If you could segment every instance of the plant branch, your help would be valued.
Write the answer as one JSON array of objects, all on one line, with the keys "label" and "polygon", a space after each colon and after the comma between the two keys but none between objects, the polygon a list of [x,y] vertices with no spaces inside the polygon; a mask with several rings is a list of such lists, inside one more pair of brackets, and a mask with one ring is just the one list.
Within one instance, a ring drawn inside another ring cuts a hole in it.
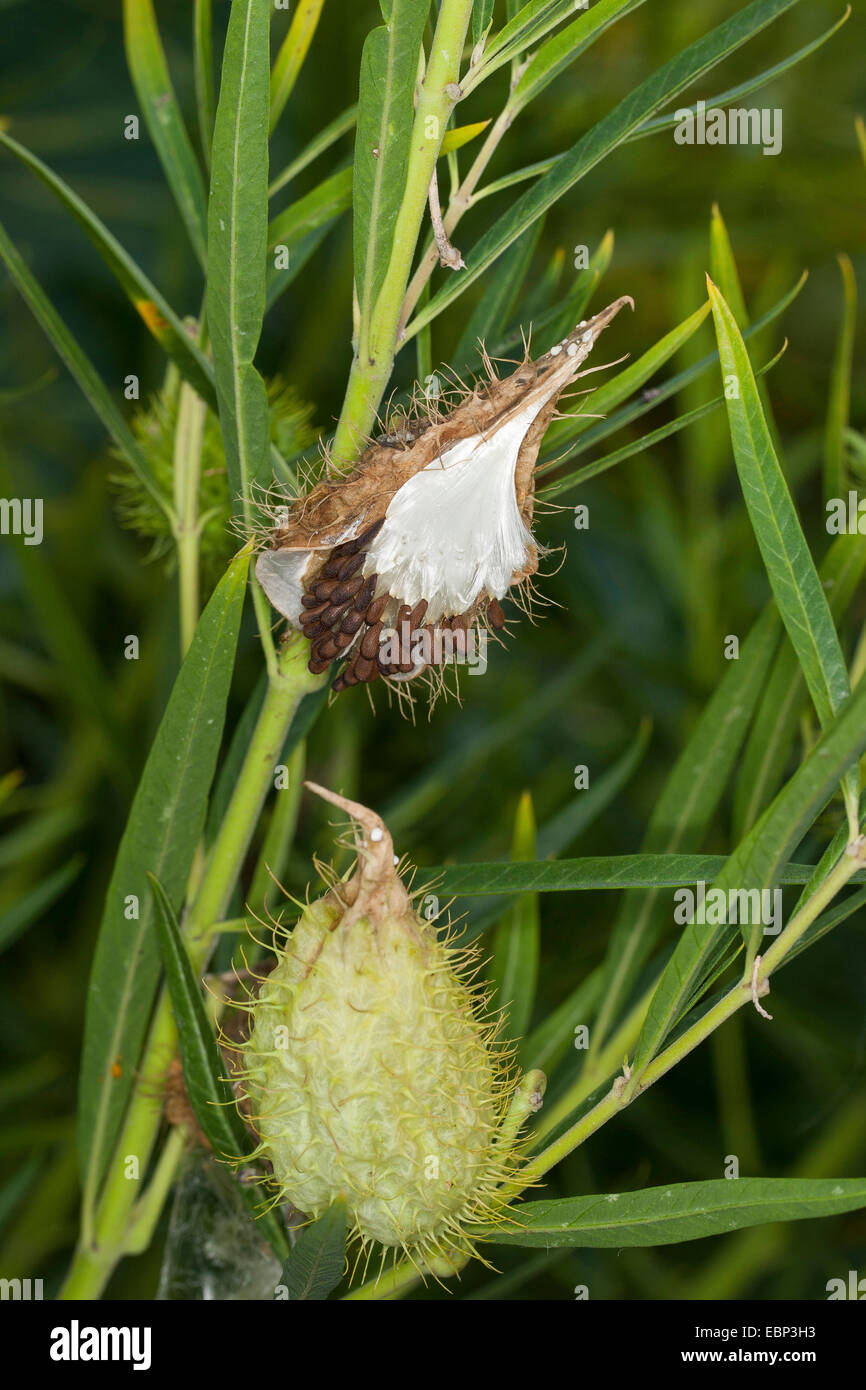
[{"label": "plant branch", "polygon": [[[183,925],[194,973],[202,974],[213,946],[213,924],[223,917],[241,869],[290,726],[301,699],[323,681],[306,670],[309,643],[299,634],[293,634],[283,646],[224,819],[206,862],[199,887]],[[165,1075],[177,1050],[177,1033],[168,990],[163,988],[156,1009],[145,1052],[91,1229],[79,1245],[60,1297],[66,1299],[97,1299],[117,1262],[141,1236],[141,1224],[136,1231],[135,1214],[141,1176],[146,1173],[161,1128]],[[168,1159],[161,1158],[143,1201],[147,1220],[156,1220],[156,1208],[166,1196],[183,1147],[174,1142]]]},{"label": "plant branch", "polygon": [[369,323],[360,322],[357,348],[331,453],[336,464],[351,460],[371,430],[393,366],[397,344],[400,313],[442,139],[455,104],[461,94],[458,86],[459,66],[472,9],[472,0],[442,0],[429,61],[417,102],[404,193],[396,221],[391,256]]}]

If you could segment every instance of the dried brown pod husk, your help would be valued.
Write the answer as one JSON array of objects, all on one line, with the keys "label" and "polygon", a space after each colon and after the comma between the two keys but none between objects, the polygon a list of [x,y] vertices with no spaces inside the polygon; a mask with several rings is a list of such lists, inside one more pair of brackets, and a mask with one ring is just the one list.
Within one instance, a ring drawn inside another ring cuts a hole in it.
[{"label": "dried brown pod husk", "polygon": [[441,632],[458,630],[466,634],[465,651],[479,633],[500,633],[506,620],[501,602],[511,590],[527,585],[538,569],[539,549],[532,532],[535,470],[540,446],[563,392],[582,374],[581,368],[601,333],[631,297],[624,296],[576,328],[537,360],[527,352],[513,373],[499,379],[485,353],[489,381],[468,387],[459,402],[443,413],[434,405],[395,433],[372,441],[343,473],[327,476],[282,511],[280,525],[270,532],[256,566],[258,579],[275,609],[314,640],[310,666],[318,671],[336,656],[346,663],[337,690],[357,682],[344,678],[349,669],[362,684],[387,671],[389,682],[409,682],[437,661],[438,644],[416,642],[412,661],[371,658],[369,634],[378,627],[381,642],[411,616],[411,632]]}]

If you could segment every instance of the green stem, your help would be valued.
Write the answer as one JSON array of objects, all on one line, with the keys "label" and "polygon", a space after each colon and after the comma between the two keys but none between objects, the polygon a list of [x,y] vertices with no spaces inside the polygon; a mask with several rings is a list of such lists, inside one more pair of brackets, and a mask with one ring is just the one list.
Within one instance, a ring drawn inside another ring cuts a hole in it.
[{"label": "green stem", "polygon": [[589,1053],[582,1073],[555,1106],[543,1110],[534,1134],[536,1140],[553,1131],[608,1077],[620,1067],[624,1058],[635,1045],[648,1009],[657,982],[654,982],[632,1009],[617,1030],[596,1054]]},{"label": "green stem", "polygon": [[294,750],[287,766],[287,785],[277,791],[273,811],[250,885],[249,900],[253,911],[258,913],[267,908],[273,898],[276,882],[281,879],[294,838],[303,786],[306,751],[306,743],[302,740]]},{"label": "green stem", "polygon": [[[472,9],[472,0],[442,0],[429,62],[418,97],[403,197],[396,221],[390,261],[369,323],[360,322],[359,340],[332,449],[334,462],[350,461],[369,434],[392,369],[396,350],[401,307],[426,207],[429,188],[444,133],[458,96],[459,66]],[[435,137],[427,136],[428,129],[436,132]]]},{"label": "green stem", "polygon": [[174,1180],[177,1167],[187,1146],[188,1134],[184,1126],[176,1126],[169,1134],[161,1152],[153,1177],[133,1212],[125,1245],[126,1254],[141,1253],[148,1249],[167,1197]]},{"label": "green stem", "polygon": [[[322,682],[307,670],[308,643],[297,633],[284,645],[220,830],[209,854],[199,889],[183,923],[194,972],[202,973],[213,945],[212,925],[223,916],[248,849],[289,728],[302,697]],[[141,1179],[146,1172],[162,1125],[162,1101],[166,1072],[177,1050],[177,1034],[168,992],[164,989],[158,1002],[145,1053],[96,1212],[91,1237],[80,1244],[60,1296],[65,1299],[97,1299],[118,1261],[141,1236],[141,1224],[136,1232],[134,1215]],[[155,1207],[163,1202],[183,1147],[173,1142],[169,1159],[161,1160],[143,1202],[147,1220],[156,1220]]]},{"label": "green stem", "polygon": [[200,530],[198,511],[201,457],[207,405],[185,381],[180,388],[173,458],[175,526],[174,531],[178,556],[181,656],[185,656],[191,643],[199,617],[199,564]]},{"label": "green stem", "polygon": [[[537,1181],[638,1094],[646,1090],[681,1061],[725,1021],[751,1000],[751,981],[742,980],[645,1068],[642,1072],[631,1077],[625,1086],[620,1078],[601,1102],[520,1171],[520,1181],[527,1185]],[[759,989],[789,953],[806,930],[866,860],[866,837],[859,837],[848,849],[820,887],[791,921],[760,961],[755,980]]]}]

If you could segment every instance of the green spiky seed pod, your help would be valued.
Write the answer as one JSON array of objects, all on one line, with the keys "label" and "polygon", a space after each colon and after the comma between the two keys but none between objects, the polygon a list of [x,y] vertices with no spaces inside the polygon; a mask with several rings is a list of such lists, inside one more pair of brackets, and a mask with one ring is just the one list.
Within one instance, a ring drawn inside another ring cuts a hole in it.
[{"label": "green spiky seed pod", "polygon": [[[231,528],[232,509],[220,423],[215,413],[207,409],[203,425],[197,505],[200,527],[199,554],[203,594],[209,595],[239,543]],[[150,465],[154,481],[170,509],[174,499],[174,456],[179,404],[177,381],[173,379],[131,418],[131,429]],[[113,456],[118,467],[113,476],[119,518],[123,525],[151,543],[150,558],[166,557],[173,564],[174,540],[167,515],[131,468],[124,455],[117,452]],[[287,459],[310,447],[318,435],[311,423],[312,407],[304,403],[280,377],[273,378],[268,384],[270,440]]]},{"label": "green spiky seed pod", "polygon": [[[252,1007],[252,1024],[241,1073],[244,1096],[281,1198],[315,1218],[342,1195],[360,1241],[401,1248],[421,1260],[462,1257],[473,1251],[465,1227],[501,1212],[519,1155],[514,1123],[505,1121],[517,1080],[508,1049],[496,1039],[500,1020],[488,1017],[486,997],[466,980],[467,952],[456,952],[440,940],[435,925],[417,914],[395,867],[391,838],[379,818],[364,808],[316,787],[312,788],[348,812],[361,829],[356,872],[306,908]],[[544,1083],[539,1072],[535,1088],[536,1109]]]}]

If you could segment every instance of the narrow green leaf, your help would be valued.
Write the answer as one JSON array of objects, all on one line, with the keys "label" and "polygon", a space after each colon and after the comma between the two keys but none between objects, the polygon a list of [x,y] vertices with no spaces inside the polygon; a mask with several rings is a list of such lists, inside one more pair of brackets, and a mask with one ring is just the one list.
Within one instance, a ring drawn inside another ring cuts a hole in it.
[{"label": "narrow green leaf", "polygon": [[[672,769],[657,800],[642,845],[643,852],[674,854],[698,849],[726,787],[764,684],[777,643],[780,624],[773,606],[768,607],[742,644],[738,661],[730,663]],[[621,1012],[664,926],[663,901],[657,891],[627,893],[620,906],[605,957],[604,1002],[594,1031],[593,1051],[600,1047]]]},{"label": "narrow green leaf", "polygon": [[833,1215],[866,1208],[866,1179],[739,1178],[677,1184],[627,1193],[594,1195],[522,1204],[513,1214],[518,1225],[499,1229],[481,1228],[476,1234],[493,1243],[526,1246],[612,1248],[646,1247],[684,1242],[771,1222],[785,1222]]},{"label": "narrow green leaf", "polygon": [[355,280],[363,328],[369,322],[390,257],[396,220],[403,196],[414,114],[414,91],[421,45],[430,0],[392,0],[387,7],[387,23],[369,33],[362,52],[353,187]]},{"label": "narrow green leaf", "polygon": [[[622,787],[630,778],[642,758],[648,743],[650,728],[649,721],[644,721],[635,739],[619,760],[599,777],[586,792],[575,798],[541,827],[538,833],[537,856],[551,859],[562,853],[613,801]],[[503,913],[504,899],[494,896],[481,907],[472,912],[461,934],[461,942],[467,944],[496,923]]]},{"label": "narrow green leaf", "polygon": [[[298,274],[306,258],[313,251],[336,220],[352,205],[353,170],[348,166],[328,177],[303,197],[291,204],[271,221],[267,235],[268,255],[267,295],[269,306]],[[287,265],[277,265],[275,254],[278,250],[281,262],[288,261]]]},{"label": "narrow green leaf", "polygon": [[203,178],[181,114],[170,78],[151,0],[124,0],[123,9],[125,42],[128,66],[145,122],[198,260],[205,266],[206,230],[206,199]]},{"label": "narrow green leaf", "polygon": [[[578,486],[632,457],[646,452],[655,445],[687,428],[724,404],[724,397],[720,396],[713,400],[642,436],[614,451],[576,469],[540,489],[538,493],[540,497],[553,498]],[[560,461],[565,463],[567,458]]]},{"label": "narrow green leaf", "polygon": [[[524,1037],[528,1029],[535,997],[540,951],[540,916],[537,894],[526,894],[510,907],[494,933],[490,974],[494,987],[493,1000],[494,1008],[504,1010],[507,1016],[506,1032],[510,1038],[519,1039]],[[524,792],[519,802],[515,819],[512,847],[512,859],[516,861],[534,861],[536,853],[536,829],[531,793]],[[521,1064],[526,1065],[525,1058],[521,1057]]]},{"label": "narrow green leaf", "polygon": [[[821,725],[826,728],[849,694],[848,672],[829,606],[804,535],[765,420],[749,356],[735,319],[717,288],[708,280],[719,347],[722,378],[726,391],[729,424],[735,461],[750,518],[779,610],[799,661]],[[847,779],[848,795],[857,799],[856,773]],[[736,391],[726,389],[735,382]]]},{"label": "narrow green leaf", "polygon": [[[646,853],[526,862],[506,861],[437,866],[423,869],[424,891],[436,891],[447,896],[484,896],[495,893],[506,894],[615,890],[626,888],[667,888],[691,884],[702,879],[709,882],[748,858],[737,851],[733,856],[687,853]],[[779,884],[799,884],[807,882],[815,869],[812,865],[785,861],[774,868]],[[831,744],[831,757],[840,762],[841,733]],[[849,718],[845,729],[846,749],[856,745]],[[851,879],[852,884],[866,883],[866,870],[859,870]],[[810,769],[810,788],[815,784],[821,758]],[[748,856],[749,863],[770,860],[762,853]],[[779,835],[778,816],[773,816],[773,831]],[[812,797],[820,796],[824,785],[821,781]],[[866,706],[866,695],[858,703]],[[860,737],[866,742],[866,729]]]},{"label": "narrow green leaf", "polygon": [[[658,385],[645,389],[638,397],[582,433],[574,431],[580,435],[577,444],[569,453],[569,458],[574,458],[625,426],[632,423],[680,392],[718,363],[719,355],[716,350]],[[809,275],[805,271],[796,284],[764,315],[750,327],[744,335],[745,340],[750,340],[784,313],[803,288]],[[560,453],[545,451],[537,472],[543,472],[562,461]],[[769,370],[776,358],[763,369]],[[576,416],[572,418],[576,423],[581,417]]]},{"label": "narrow green leaf", "polygon": [[44,914],[50,909],[79,875],[85,861],[83,856],[77,855],[42,879],[5,911],[0,913],[0,953],[6,949]]},{"label": "narrow green leaf", "polygon": [[357,105],[351,105],[318,133],[301,152],[269,185],[269,198],[273,197],[339,139],[354,127],[357,117]]},{"label": "narrow green leaf", "polygon": [[545,42],[532,56],[509,100],[509,106],[517,113],[521,111],[613,25],[643,4],[645,0],[601,0],[591,8],[584,11],[574,21]]},{"label": "narrow green leaf", "polygon": [[574,13],[574,0],[529,0],[524,5],[515,4],[509,11],[509,20],[503,28],[491,38],[482,65],[484,78],[543,39],[547,33],[565,18]]},{"label": "narrow green leaf", "polygon": [[[733,839],[738,842],[750,828],[780,786],[808,696],[803,675],[793,648],[786,637],[781,646],[769,675],[740,763],[735,789],[733,815]],[[866,568],[866,537],[846,533],[835,539],[819,570],[819,577],[827,595],[832,616],[837,623],[844,615],[859,586]]]},{"label": "narrow green leaf", "polygon": [[209,361],[162,295],[103,223],[65,182],[31,152],[0,130],[0,143],[33,171],[81,226],[155,339],[176,364],[184,377],[212,408],[216,408],[213,369]]},{"label": "narrow green leaf", "polygon": [[164,497],[154,481],[149,463],[111,395],[91,362],[77,342],[26,265],[4,228],[0,224],[0,254],[16,286],[45,333],[75,379],[109,434],[161,511],[169,512]]},{"label": "narrow green leaf", "polygon": [[602,969],[598,967],[581,982],[562,1003],[545,1018],[526,1039],[521,1050],[526,1060],[526,1067],[543,1070],[548,1077],[575,1045],[575,1029],[581,1025],[588,1025],[601,998],[603,979]]},{"label": "narrow green leaf", "polygon": [[500,750],[507,749],[528,730],[550,716],[574,690],[598,668],[609,654],[613,644],[609,632],[595,638],[561,671],[547,683],[536,699],[525,703],[461,744],[455,745],[389,802],[381,813],[393,834],[405,827],[415,827],[423,816],[439,803],[452,787],[467,785],[467,779]]},{"label": "narrow green leaf", "polygon": [[843,310],[832,367],[824,446],[824,503],[832,499],[847,499],[848,482],[845,458],[845,435],[849,425],[852,368],[857,314],[857,287],[853,266],[848,256],[839,254],[838,261],[842,277],[843,297]]},{"label": "narrow green leaf", "polygon": [[194,46],[194,74],[200,142],[207,167],[210,166],[215,108],[215,92],[213,66],[212,27],[212,0],[194,0],[193,24]]},{"label": "narrow green leaf", "polygon": [[246,587],[249,553],[244,551],[231,563],[204,611],[175,684],[144,769],[123,835],[110,881],[89,984],[79,1099],[79,1145],[86,1193],[93,1198],[112,1150],[150,1018],[159,975],[159,954],[154,936],[152,903],[146,872],[157,873],[172,903],[180,903],[204,824],[208,797],[220,745]]},{"label": "narrow green leaf", "polygon": [[237,1110],[233,1088],[224,1075],[225,1067],[214,1030],[204,1005],[200,983],[196,978],[174,909],[162,885],[153,873],[147,874],[156,909],[155,923],[161,957],[169,990],[176,1025],[186,1091],[195,1117],[218,1158],[236,1160],[248,1155],[252,1148],[249,1135]]},{"label": "narrow green leaf", "polygon": [[719,287],[724,298],[731,309],[741,331],[745,331],[749,324],[749,320],[735,259],[727,230],[718,204],[714,203],[712,208],[710,230],[710,264],[711,278]]},{"label": "narrow green leaf", "polygon": [[485,293],[469,318],[459,340],[453,356],[453,363],[456,370],[478,358],[479,344],[491,344],[504,329],[529,269],[544,222],[540,218],[538,223],[511,247],[486,286]]},{"label": "narrow green leaf", "polygon": [[[745,96],[771,83],[798,64],[826,43],[849,18],[852,9],[849,4],[841,17],[818,37],[759,74],[709,98],[703,98],[706,109],[730,106]],[[673,128],[679,123],[678,113],[671,113],[646,122],[629,136],[630,141]],[[684,109],[696,110],[696,106],[692,106]]]},{"label": "narrow green leaf", "polygon": [[564,808],[541,827],[538,834],[538,852],[540,857],[555,856],[559,854],[592,824],[615,799],[624,786],[628,783],[641,762],[649,744],[652,725],[650,719],[644,719],[630,745],[615,763],[597,776],[593,776],[590,786],[576,794]]},{"label": "narrow green leaf", "polygon": [[[231,1161],[247,1157],[252,1151],[251,1139],[237,1109],[233,1087],[225,1076],[222,1055],[202,998],[200,982],[195,977],[175,912],[163,886],[152,873],[147,874],[156,908],[155,923],[176,1025],[185,1087],[195,1117],[217,1157]],[[238,1189],[249,1210],[257,1218],[260,1232],[266,1235],[277,1257],[284,1258],[290,1245],[285,1229],[272,1211],[261,1212],[261,1197],[254,1188],[240,1182]]]},{"label": "narrow green leaf", "polygon": [[543,353],[569,333],[582,316],[612,260],[614,245],[614,232],[609,229],[590,258],[588,266],[577,275],[573,287],[560,305],[555,306],[550,316],[542,318],[533,325],[533,348],[536,353]]},{"label": "narrow green leaf", "polygon": [[324,1301],[343,1277],[345,1265],[346,1213],[345,1201],[341,1199],[334,1202],[316,1222],[302,1230],[282,1270],[281,1281],[289,1301],[310,1300]]},{"label": "narrow green leaf", "polygon": [[440,158],[454,152],[474,140],[486,129],[491,125],[491,119],[452,128],[446,132],[440,147]]},{"label": "narrow green leaf", "polygon": [[[808,829],[830,799],[838,781],[866,748],[866,683],[862,684],[847,700],[805,760],[725,864],[711,886],[723,890],[771,889],[786,880],[785,869],[792,870],[788,859]],[[732,940],[738,928],[727,925],[712,927],[694,923],[686,926],[653,996],[638,1044],[632,1074],[639,1075],[694,997],[721,946]]]},{"label": "narrow green leaf", "polygon": [[495,0],[474,0],[472,16],[472,36],[473,48],[485,36],[492,22]]},{"label": "narrow green leaf", "polygon": [[407,327],[408,337],[423,324],[435,318],[496,260],[519,235],[635,130],[660,108],[792,7],[799,0],[755,0],[749,5],[664,64],[556,161],[553,166],[496,221],[465,257],[467,270],[451,277]]},{"label": "narrow green leaf", "polygon": [[267,231],[269,39],[270,0],[235,0],[230,13],[214,133],[208,224],[209,290],[208,319],[213,347],[216,385],[232,505],[236,515],[245,515],[253,482],[267,483],[270,463],[268,402],[265,384],[253,364],[264,316]]},{"label": "narrow green leaf", "polygon": [[[629,397],[642,386],[693,337],[711,312],[709,302],[705,302],[698,309],[665,335],[637,360],[593,392],[587,412],[604,415]],[[585,430],[593,423],[591,415],[578,413],[566,420],[557,422],[547,433],[546,442],[553,450]]]},{"label": "narrow green leaf", "polygon": [[269,127],[272,132],[276,126],[294,87],[317,28],[324,0],[299,0],[289,29],[273,65],[270,81],[270,106]]}]

